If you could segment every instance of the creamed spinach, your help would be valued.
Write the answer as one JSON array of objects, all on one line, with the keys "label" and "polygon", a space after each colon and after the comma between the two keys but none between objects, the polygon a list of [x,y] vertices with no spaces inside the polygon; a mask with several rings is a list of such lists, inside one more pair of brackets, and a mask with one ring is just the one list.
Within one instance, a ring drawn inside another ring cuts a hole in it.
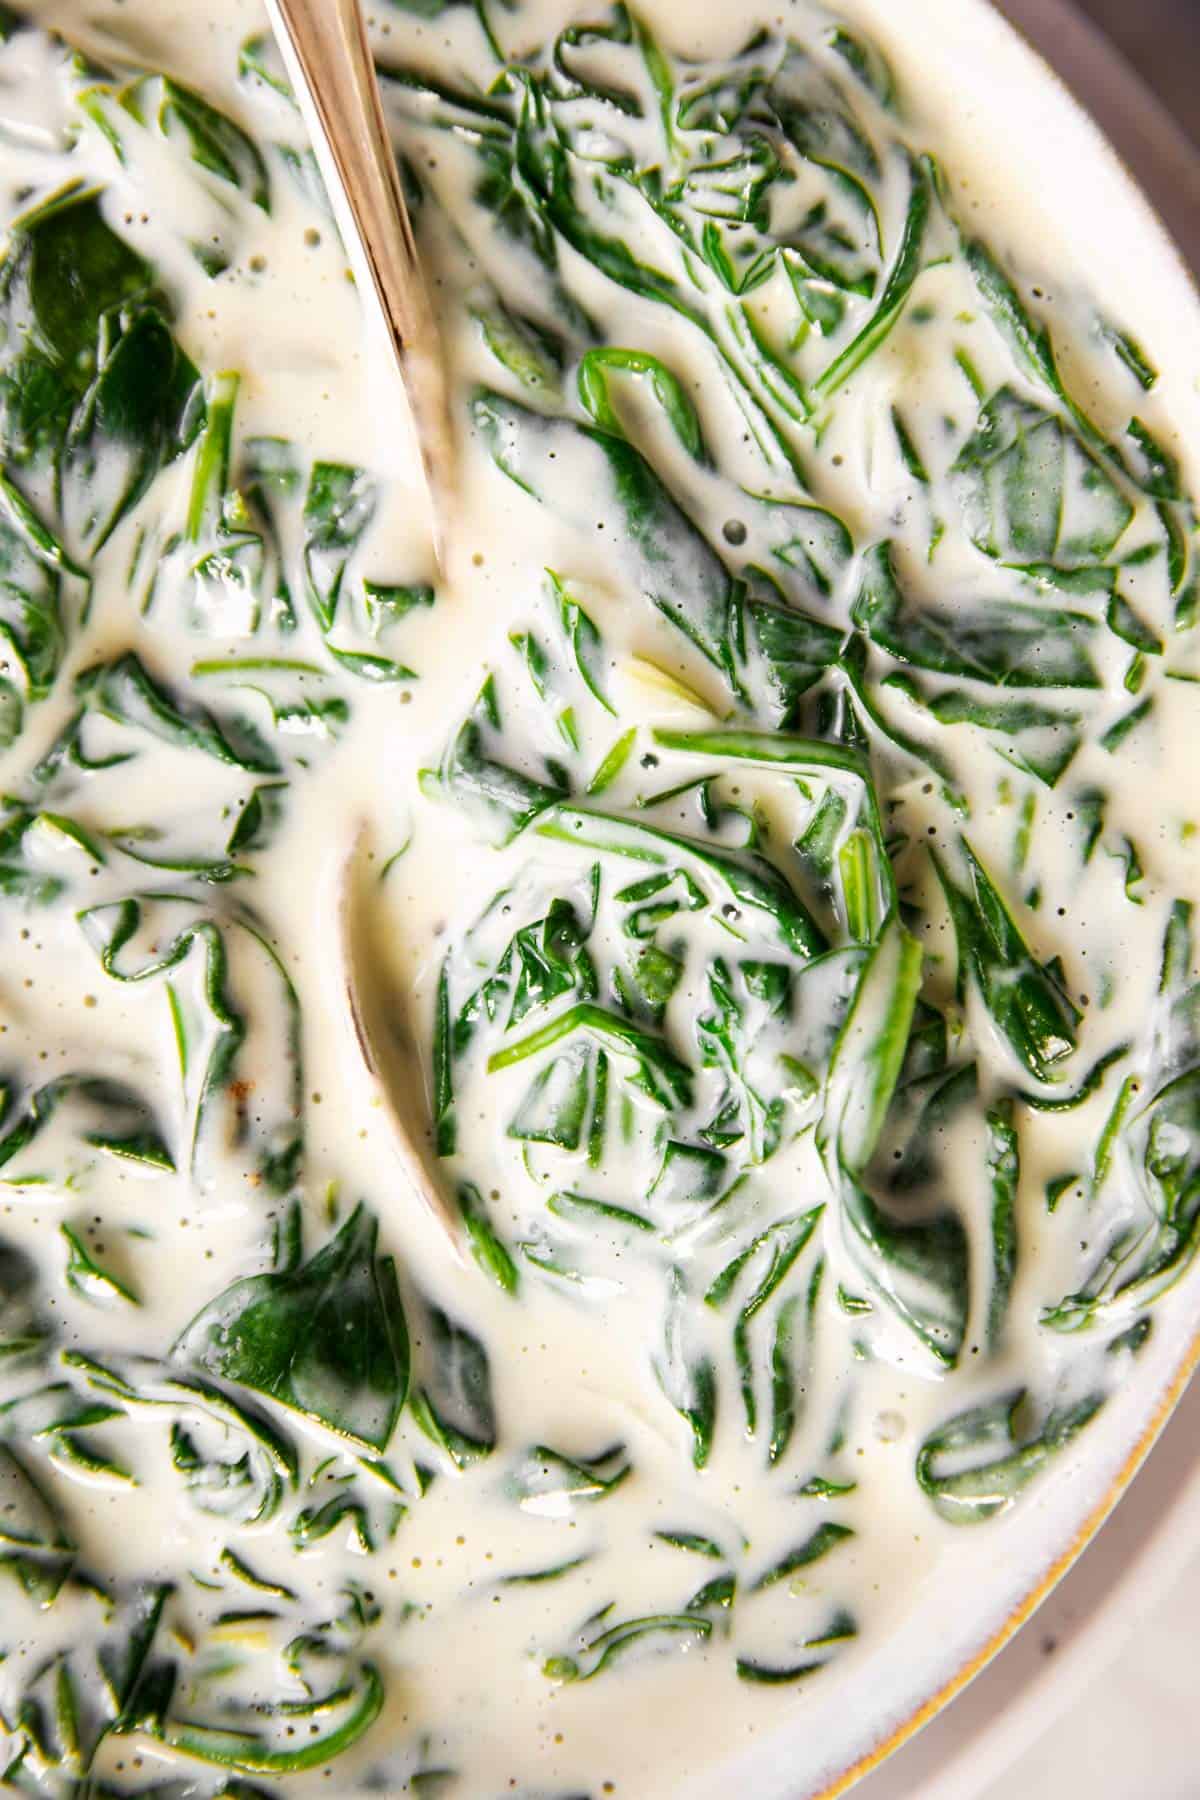
[{"label": "creamed spinach", "polygon": [[1197,813],[1182,771],[1200,672],[1197,517],[1150,344],[981,218],[880,49],[851,23],[799,0],[776,15],[660,25],[626,7],[380,0],[371,20],[387,110],[443,333],[461,462],[445,572],[435,567],[414,446],[364,322],[289,85],[255,4],[64,4],[0,15],[0,1163],[0,1789],[60,1799],[380,1792],[479,1800],[665,1795],[785,1703],[763,1690],[853,1680],[947,1546],[994,1533],[1090,1439],[1200,1247],[1200,985],[1195,938]]}]

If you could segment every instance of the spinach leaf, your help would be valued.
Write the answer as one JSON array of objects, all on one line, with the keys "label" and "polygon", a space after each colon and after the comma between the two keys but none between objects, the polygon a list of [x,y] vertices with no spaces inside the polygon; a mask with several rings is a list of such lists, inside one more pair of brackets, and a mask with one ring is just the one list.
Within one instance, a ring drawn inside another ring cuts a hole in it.
[{"label": "spinach leaf", "polygon": [[736,595],[733,605],[731,630],[738,686],[752,703],[756,714],[785,731],[793,728],[799,719],[802,698],[839,662],[845,633],[795,607],[772,604]]},{"label": "spinach leaf", "polygon": [[341,1458],[327,1460],[314,1471],[307,1485],[305,1505],[292,1519],[288,1530],[293,1543],[301,1552],[337,1534],[344,1540],[351,1533],[355,1547],[368,1557],[393,1540],[410,1509],[398,1496],[396,1488],[386,1479],[370,1483],[353,1479],[361,1473],[361,1465],[351,1464],[349,1473]]},{"label": "spinach leaf", "polygon": [[376,1257],[378,1221],[361,1203],[325,1247],[301,1267],[239,1280],[200,1311],[175,1343],[174,1357],[232,1385],[248,1387],[318,1420],[338,1433],[382,1451],[387,1445],[407,1395],[409,1370],[408,1337],[392,1259]]},{"label": "spinach leaf", "polygon": [[1095,1198],[1112,1201],[1108,1186],[1118,1172],[1123,1179],[1123,1196],[1103,1222],[1100,1252],[1081,1287],[1042,1313],[1043,1322],[1064,1334],[1093,1327],[1140,1310],[1180,1281],[1200,1250],[1200,986],[1192,971],[1192,909],[1190,903],[1176,902],[1170,913],[1164,939],[1153,1054],[1144,1079],[1129,1075],[1121,1086],[1096,1151],[1092,1184]]},{"label": "spinach leaf", "polygon": [[[663,1108],[689,1104],[691,1096],[691,1076],[688,1068],[663,1040],[605,1009],[585,1001],[555,1015],[554,1019],[531,1034],[494,1052],[488,1060],[489,1072],[506,1068],[536,1055],[581,1033],[612,1055],[631,1059],[636,1067],[638,1085]],[[576,1130],[572,1147],[579,1143]],[[519,1135],[534,1136],[528,1129]],[[567,1073],[575,1072],[572,1063]]]},{"label": "spinach leaf", "polygon": [[940,725],[970,724],[989,734],[989,742],[998,755],[1053,788],[1074,759],[1083,739],[1081,714],[1073,710],[1061,710],[1028,700],[981,699],[966,689],[949,688],[931,696],[919,688],[915,680],[899,673],[886,677],[882,685],[903,692],[912,703],[923,706]]},{"label": "spinach leaf", "polygon": [[32,1092],[22,1103],[17,1100],[15,1087],[0,1082],[0,1181],[16,1185],[52,1183],[69,1189],[79,1178],[89,1150],[126,1160],[150,1171],[171,1172],[176,1167],[154,1114],[142,1096],[126,1084],[104,1077],[67,1072]]},{"label": "spinach leaf", "polygon": [[968,978],[972,978],[996,1026],[1025,1070],[1045,1084],[1057,1079],[1060,1065],[1077,1047],[1076,1031],[1081,1016],[1055,970],[1034,960],[1002,896],[965,840],[962,847],[971,886],[965,890],[954,881],[939,856],[932,859],[953,920],[958,947],[958,991],[964,997]]},{"label": "spinach leaf", "polygon": [[818,1126],[818,1140],[837,1205],[833,1215],[842,1247],[860,1276],[937,1361],[953,1367],[962,1345],[967,1319],[969,1254],[965,1230],[957,1214],[944,1206],[932,1216],[911,1218],[874,1198],[863,1175],[878,1143],[905,1059],[921,975],[921,950],[893,913],[861,970],[855,995],[836,1042],[826,1081],[825,1111]]},{"label": "spinach leaf", "polygon": [[627,1652],[638,1647],[685,1649],[709,1637],[713,1629],[711,1620],[695,1613],[658,1614],[629,1619],[610,1625],[604,1623],[608,1607],[582,1627],[572,1654],[562,1654],[546,1659],[542,1673],[556,1682],[572,1682],[592,1679],[610,1667]]},{"label": "spinach leaf", "polygon": [[103,1361],[81,1350],[64,1350],[63,1365],[92,1389],[130,1413],[144,1408],[150,1417],[161,1417],[169,1426],[171,1459],[193,1503],[200,1511],[241,1524],[261,1523],[275,1516],[298,1475],[298,1459],[292,1443],[255,1404],[240,1396],[235,1400],[210,1381],[179,1368],[145,1359],[106,1355]]},{"label": "spinach leaf", "polygon": [[[870,761],[860,749],[783,732],[770,734],[747,731],[693,732],[655,730],[655,743],[682,753],[729,760],[737,764],[806,777],[814,775],[830,780],[848,777],[855,797],[855,824],[862,827],[843,837],[848,807],[830,786],[819,810],[820,826],[815,815],[801,852],[816,872],[832,879],[835,845],[840,841],[842,853],[851,845],[851,856],[838,856],[843,912],[848,924],[852,916],[865,926],[860,936],[873,939],[876,931],[866,927],[865,921],[880,925],[896,903],[895,881],[886,845]],[[817,832],[830,835],[823,851],[817,849]]]},{"label": "spinach leaf", "polygon": [[1019,567],[1043,565],[1070,571],[1104,562],[1132,520],[1134,509],[1117,480],[1058,417],[1022,399],[1007,386],[994,394],[981,411],[978,424],[954,463],[954,486],[970,536],[987,555]]},{"label": "spinach leaf", "polygon": [[696,410],[684,384],[661,360],[642,351],[604,346],[588,351],[580,361],[578,381],[579,400],[600,430],[614,436],[628,436],[612,403],[609,388],[609,373],[624,373],[647,380],[654,397],[670,424],[678,442],[693,459],[704,464],[710,461]]},{"label": "spinach leaf", "polygon": [[[34,906],[48,905],[66,891],[84,872],[105,862],[105,852],[77,822],[65,815],[12,804],[0,823],[0,894]],[[58,865],[57,873],[45,868],[45,853],[49,849]]]},{"label": "spinach leaf", "polygon": [[923,958],[919,945],[892,912],[861,969],[851,1006],[841,1027],[829,1065],[820,1138],[829,1165],[852,1178],[863,1172],[875,1151],[903,1064],[920,985]]},{"label": "spinach leaf", "polygon": [[726,668],[732,581],[727,569],[639,451],[622,437],[568,420],[547,418],[495,393],[480,390],[473,400],[473,418],[497,466],[523,490],[580,526],[594,530],[596,517],[619,517],[625,530],[620,552],[628,559],[631,578],[654,606],[678,627],[713,665]]},{"label": "spinach leaf", "polygon": [[998,600],[979,608],[906,604],[895,575],[890,545],[876,546],[866,557],[862,584],[852,612],[854,622],[878,644],[903,662],[944,674],[970,678],[998,686],[1025,688],[1058,687],[1098,688],[1101,681],[1088,651],[1088,638],[1097,629],[1090,616]]},{"label": "spinach leaf", "polygon": [[686,1281],[682,1270],[675,1266],[669,1276],[663,1351],[654,1364],[656,1376],[668,1400],[691,1431],[691,1461],[697,1470],[705,1467],[711,1455],[717,1420],[717,1387],[715,1366],[711,1358],[690,1344]]},{"label": "spinach leaf", "polygon": [[373,1663],[362,1662],[348,1679],[321,1693],[309,1689],[303,1700],[239,1701],[232,1696],[220,1696],[226,1702],[215,1723],[196,1718],[170,1718],[156,1734],[166,1747],[209,1764],[255,1774],[285,1775],[324,1767],[362,1738],[383,1711],[385,1692],[382,1679]]},{"label": "spinach leaf", "polygon": [[[251,1151],[257,1175],[276,1193],[286,1193],[297,1179],[302,1153],[300,1028],[297,996],[279,959],[255,925],[246,917],[217,922],[198,902],[177,894],[132,896],[82,911],[78,920],[106,975],[125,983],[164,978],[190,1129],[192,1171],[206,1177],[205,1163],[212,1140],[226,1127],[225,1149],[244,1146]],[[245,1010],[236,1003],[240,974],[258,996],[270,995],[276,1004]]]},{"label": "spinach leaf", "polygon": [[843,1241],[858,1273],[939,1364],[953,1368],[961,1351],[965,1335],[969,1300],[969,1244],[964,1226],[955,1212],[946,1209],[927,1219],[907,1220],[875,1199],[865,1186],[842,1168],[836,1187]]},{"label": "spinach leaf", "polygon": [[920,270],[932,198],[929,176],[922,166],[910,158],[910,195],[904,228],[887,281],[873,313],[851,342],[824,370],[814,385],[814,394],[821,397],[833,396],[883,343],[894,328],[907,304]]},{"label": "spinach leaf", "polygon": [[304,542],[303,559],[309,601],[323,632],[328,632],[335,622],[349,560],[371,521],[376,507],[376,484],[361,468],[318,461],[312,468],[303,509]]},{"label": "spinach leaf", "polygon": [[87,553],[94,555],[146,493],[159,472],[186,449],[196,434],[203,412],[197,371],[180,349],[165,318],[155,308],[103,320],[96,352],[96,374],[73,413],[60,466],[63,514]]},{"label": "spinach leaf", "polygon": [[1024,1388],[956,1415],[924,1439],[916,1460],[916,1479],[940,1515],[952,1524],[977,1524],[1007,1512],[1023,1489],[1040,1476],[1102,1408],[1104,1398],[1094,1394],[1046,1413],[1036,1430],[1026,1424],[1030,1401]]},{"label": "spinach leaf", "polygon": [[827,1520],[817,1527],[808,1538],[773,1562],[753,1583],[754,1591],[760,1591],[790,1578],[800,1570],[822,1560],[841,1544],[855,1535],[853,1529]]},{"label": "spinach leaf", "polygon": [[418,1368],[419,1385],[411,1398],[412,1417],[426,1436],[461,1470],[488,1456],[496,1446],[498,1431],[488,1354],[481,1340],[438,1307],[428,1304],[425,1310],[425,1329],[419,1342],[422,1355]]},{"label": "spinach leaf", "polygon": [[616,710],[605,694],[600,672],[601,654],[603,639],[593,620],[555,572],[548,569],[547,574],[553,599],[556,603],[560,627],[569,645],[578,673],[592,696],[609,714],[615,716]]},{"label": "spinach leaf", "polygon": [[32,1259],[14,1246],[0,1242],[0,1368],[17,1367],[43,1352],[49,1329],[41,1317],[38,1302],[39,1272]]},{"label": "spinach leaf", "polygon": [[634,1471],[620,1444],[591,1457],[575,1458],[541,1444],[527,1449],[504,1478],[506,1491],[524,1510],[546,1516],[561,1517],[564,1502],[571,1507],[580,1502],[597,1503],[612,1494]]},{"label": "spinach leaf", "polygon": [[437,771],[422,772],[423,785],[428,793],[444,793],[477,819],[500,845],[508,842],[564,796],[565,785],[537,780],[491,753],[491,744],[499,738],[502,720],[493,676],[488,676],[468,717],[448,743]]},{"label": "spinach leaf", "polygon": [[94,1305],[109,1306],[115,1301],[137,1306],[142,1303],[132,1290],[99,1264],[83,1243],[78,1233],[64,1223],[59,1230],[67,1251],[66,1278],[68,1287],[81,1298]]},{"label": "spinach leaf", "polygon": [[991,1213],[992,1279],[988,1302],[987,1331],[989,1345],[994,1349],[1002,1339],[1017,1269],[1019,1243],[1017,1219],[1017,1201],[1020,1178],[1020,1158],[1019,1141],[1011,1100],[1000,1100],[987,1114],[988,1146],[987,1163],[991,1194]]},{"label": "spinach leaf", "polygon": [[[823,1257],[817,1257],[804,1293],[791,1295],[783,1301],[776,1315],[770,1355],[771,1416],[768,1443],[768,1461],[773,1467],[785,1457],[805,1408],[815,1344],[816,1312],[826,1265]],[[797,1320],[800,1321],[801,1344],[797,1346]]]},{"label": "spinach leaf", "polygon": [[597,812],[557,806],[534,827],[539,835],[667,871],[681,864],[700,886],[701,898],[710,905],[721,903],[763,914],[788,948],[803,956],[819,956],[826,942],[811,914],[775,865],[759,855],[713,847],[709,844]]},{"label": "spinach leaf", "polygon": [[43,1608],[54,1603],[75,1562],[76,1551],[55,1508],[16,1455],[0,1443],[0,1572],[14,1579]]},{"label": "spinach leaf", "polygon": [[203,705],[174,695],[152,675],[138,654],[131,651],[113,661],[97,663],[76,678],[76,695],[82,704],[73,728],[77,737],[83,718],[92,713],[141,731],[181,749],[197,749],[219,761],[256,773],[278,774],[280,766],[272,752],[244,722],[235,718],[219,720]]},{"label": "spinach leaf", "polygon": [[[747,1435],[755,1436],[758,1420],[758,1395],[751,1336],[752,1323],[779,1290],[813,1235],[824,1209],[817,1207],[798,1217],[785,1218],[762,1230],[719,1274],[704,1295],[709,1306],[721,1306],[749,1268],[759,1276],[743,1299],[733,1327],[733,1349],[739,1375]],[[772,1429],[769,1458],[773,1461],[781,1455],[795,1417],[794,1396],[783,1392],[780,1384],[783,1373],[779,1363],[790,1347],[786,1330],[781,1344],[778,1328],[782,1308],[777,1315],[777,1328],[772,1353]]]},{"label": "spinach leaf", "polygon": [[0,431],[10,459],[23,466],[60,457],[73,413],[85,394],[100,361],[102,322],[122,309],[157,297],[152,267],[107,226],[96,191],[75,183],[14,221],[8,250],[0,267],[0,315],[5,325],[0,363]]},{"label": "spinach leaf", "polygon": [[472,1182],[462,1182],[458,1188],[458,1204],[471,1250],[480,1268],[506,1292],[515,1293],[519,1279],[517,1268],[507,1248],[493,1226],[488,1209],[478,1188]]},{"label": "spinach leaf", "polygon": [[481,300],[471,306],[470,311],[479,326],[484,343],[495,358],[525,388],[535,395],[543,394],[552,400],[561,400],[563,391],[562,372],[565,346],[559,336],[509,308],[497,299],[490,303]]},{"label": "spinach leaf", "polygon": [[226,115],[193,90],[174,79],[160,75],[144,75],[121,91],[121,106],[141,123],[152,123],[168,142],[176,131],[183,135],[192,160],[218,179],[246,193],[249,199],[265,212],[270,210],[269,177],[265,160],[253,140]]},{"label": "spinach leaf", "polygon": [[[321,1766],[358,1739],[383,1709],[383,1687],[375,1668],[353,1657],[357,1637],[371,1610],[362,1604],[281,1646],[286,1670],[303,1687],[301,1700],[247,1698],[236,1690],[241,1658],[217,1653],[222,1631],[252,1622],[261,1628],[278,1618],[276,1611],[224,1612],[207,1629],[182,1631],[179,1600],[170,1583],[128,1583],[108,1593],[80,1580],[74,1583],[76,1602],[97,1609],[97,1620],[87,1620],[82,1636],[44,1662],[21,1692],[15,1725],[16,1765],[26,1777],[95,1788],[104,1747],[138,1732],[161,1746],[217,1767],[250,1773],[286,1773]],[[228,1800],[259,1795],[260,1790],[234,1778],[221,1787]]]},{"label": "spinach leaf", "polygon": [[174,341],[152,268],[105,223],[97,192],[75,184],[15,221],[0,272],[0,437],[12,468],[49,475],[54,498],[91,554],[100,548],[164,466],[188,446],[203,420],[203,403],[197,372]]}]

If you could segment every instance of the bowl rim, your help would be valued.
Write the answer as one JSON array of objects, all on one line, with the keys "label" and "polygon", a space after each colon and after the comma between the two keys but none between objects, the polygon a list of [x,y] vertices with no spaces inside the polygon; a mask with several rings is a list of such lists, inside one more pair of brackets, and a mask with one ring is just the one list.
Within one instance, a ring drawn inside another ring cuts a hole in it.
[{"label": "bowl rim", "polygon": [[810,1800],[835,1800],[880,1766],[950,1704],[1003,1649],[1055,1589],[1110,1516],[1139,1471],[1167,1423],[1200,1363],[1200,1328],[1196,1329],[1165,1388],[1161,1390],[1149,1419],[1102,1496],[1083,1521],[1068,1544],[1021,1597],[1002,1622],[979,1648],[881,1740],[835,1776],[828,1784],[814,1791]]},{"label": "bowl rim", "polygon": [[[1200,1327],[1198,1323],[1156,1400],[1150,1415],[1104,1491],[1066,1545],[1010,1609],[1003,1621],[970,1656],[876,1743],[810,1796],[810,1800],[836,1800],[883,1764],[948,1707],[1017,1634],[1062,1580],[1105,1524],[1144,1464],[1200,1364]],[[1200,312],[1200,266],[1193,268],[1165,220],[1156,199],[1098,115],[1009,10],[1012,0],[981,0],[1000,28],[1019,42],[1029,62],[1036,66],[1039,84],[1056,93],[1059,103],[1089,123],[1128,193],[1136,201],[1164,256],[1173,264],[1196,308]],[[1166,123],[1171,137],[1190,150],[1190,143],[1135,70],[1092,22],[1065,0],[1039,0],[1046,14],[1066,19],[1096,46],[1124,95],[1135,95],[1144,117]]]}]

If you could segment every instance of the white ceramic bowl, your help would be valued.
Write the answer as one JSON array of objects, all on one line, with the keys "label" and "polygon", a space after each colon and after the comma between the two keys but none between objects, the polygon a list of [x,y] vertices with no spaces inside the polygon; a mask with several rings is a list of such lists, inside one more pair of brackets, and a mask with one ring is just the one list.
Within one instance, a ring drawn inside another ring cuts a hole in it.
[{"label": "white ceramic bowl", "polygon": [[[778,1725],[689,1786],[688,1800],[725,1800],[735,1791],[763,1800],[834,1800],[934,1717],[990,1660],[1048,1596],[1106,1519],[1141,1465],[1200,1360],[1200,1270],[1157,1307],[1154,1333],[1123,1389],[1009,1517],[964,1533],[913,1597],[911,1611],[889,1637],[846,1659],[837,1679],[799,1691]],[[1132,328],[1156,362],[1171,412],[1176,448],[1193,489],[1200,484],[1200,302],[1178,250],[1108,140],[1016,30],[981,0],[844,0],[840,8],[881,43],[954,178],[966,177],[977,195],[1023,193],[1028,213],[1021,248],[1044,246],[1044,274],[1099,289],[1106,311]],[[1127,120],[1126,146],[1168,168],[1173,146],[1146,116]],[[1051,40],[1058,8],[1030,0],[1008,2]],[[957,1800],[962,1789],[937,1783],[938,1800]]]},{"label": "white ceramic bowl", "polygon": [[[1139,1628],[1174,1627],[1173,1646],[1188,1615],[1180,1598],[1180,1576],[1191,1568],[1182,1596],[1195,1593],[1195,1559],[1200,1553],[1200,1381],[1192,1381],[1141,1472],[1107,1523],[1039,1610],[1037,1616],[933,1722],[854,1789],[865,1800],[973,1800],[1035,1770],[1046,1791],[1069,1792],[1069,1772],[1084,1768],[1095,1785],[1095,1729],[1102,1724],[1104,1742],[1134,1704],[1131,1695],[1116,1721],[1105,1710],[1114,1682],[1155,1678],[1170,1650],[1147,1656]],[[1101,125],[1152,202],[1195,275],[1200,273],[1200,152],[1102,32],[1069,0],[996,0],[1003,11]],[[1189,1793],[1194,1752],[1182,1708],[1144,1717],[1134,1750],[1141,1758],[1153,1736],[1156,1780],[1164,1792]],[[1097,1791],[1126,1800],[1129,1762],[1108,1770]]]}]

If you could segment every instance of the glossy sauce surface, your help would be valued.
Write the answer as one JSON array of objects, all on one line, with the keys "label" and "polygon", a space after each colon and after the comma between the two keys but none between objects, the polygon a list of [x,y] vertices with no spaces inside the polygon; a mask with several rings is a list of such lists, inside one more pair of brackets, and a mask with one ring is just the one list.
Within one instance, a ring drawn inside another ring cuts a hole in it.
[{"label": "glossy sauce surface", "polygon": [[[346,263],[256,8],[41,7],[0,49],[0,177],[10,238],[6,347],[67,343],[37,205],[60,188],[152,269],[179,409],[120,417],[84,395],[60,449],[5,391],[7,630],[2,1020],[7,1109],[0,1124],[0,1494],[9,1517],[0,1706],[24,1780],[56,1795],[85,1770],[138,1793],[164,1771],[216,1794],[233,1775],[297,1792],[667,1796],[826,1682],[845,1685],[919,1604],[936,1634],[943,1555],[969,1530],[979,1553],[1118,1389],[1196,1243],[1200,1154],[1191,915],[1198,839],[1187,777],[1196,688],[1194,517],[1153,342],[1024,234],[1020,195],[926,160],[943,140],[868,39],[807,5],[748,24],[731,3],[680,29],[665,5],[573,32],[558,0],[497,14],[380,12],[372,27],[454,386],[462,481],[444,580],[434,574],[424,494],[402,397],[370,345]],[[135,271],[102,330],[118,338],[150,303]],[[44,646],[12,593],[45,593],[62,643]],[[453,1222],[450,1239],[405,1172],[414,1150]],[[68,1743],[60,1670],[86,1723]],[[21,1703],[60,1709],[39,1738]]]}]

